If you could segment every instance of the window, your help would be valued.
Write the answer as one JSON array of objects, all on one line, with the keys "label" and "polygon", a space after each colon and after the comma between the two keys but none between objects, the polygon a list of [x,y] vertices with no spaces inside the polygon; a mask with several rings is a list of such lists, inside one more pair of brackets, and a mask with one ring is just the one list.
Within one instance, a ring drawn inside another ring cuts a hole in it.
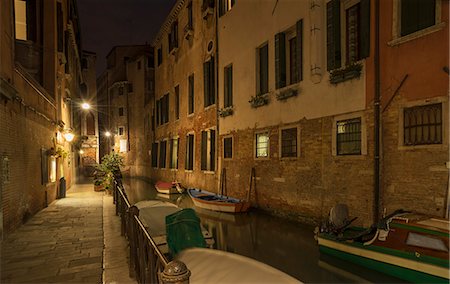
[{"label": "window", "polygon": [[233,86],[232,66],[230,63],[230,65],[224,68],[224,107],[231,107],[233,104],[232,92]]},{"label": "window", "polygon": [[147,68],[153,68],[154,66],[154,60],[153,60],[154,58],[151,54],[148,58],[147,56]]},{"label": "window", "polygon": [[336,137],[336,141],[337,155],[361,155],[361,118],[352,118],[354,119],[342,120],[336,122],[336,128],[337,132]]},{"label": "window", "polygon": [[233,150],[233,141],[232,137],[225,137],[223,140],[223,151],[224,149],[223,155],[224,159],[230,159],[232,158]]},{"label": "window", "polygon": [[140,70],[141,68],[141,61],[138,61],[137,64],[137,69]]},{"label": "window", "polygon": [[[64,36],[63,38],[64,33],[63,20],[63,16],[62,3],[58,2],[57,3],[57,51],[59,52],[63,52],[64,42]],[[87,69],[87,65],[86,63],[86,68],[84,69]],[[84,61],[85,59],[87,63],[87,61],[85,58]]]},{"label": "window", "polygon": [[[369,56],[370,48],[370,0],[361,0],[357,3],[351,2],[345,2],[338,0],[333,0],[327,3],[327,10],[326,14],[327,20],[327,70],[333,70],[341,67],[343,63],[349,65],[357,61]],[[345,22],[344,28],[341,32],[341,17]],[[343,57],[346,62],[341,62]],[[341,16],[341,9],[342,8],[343,13]],[[342,41],[341,34],[344,36]]]},{"label": "window", "polygon": [[436,18],[436,0],[401,0],[400,5],[401,20],[400,35],[404,36],[426,28],[434,25]]},{"label": "window", "polygon": [[15,22],[15,38],[18,40],[24,40],[35,41],[37,40],[38,24],[38,9],[41,9],[42,7],[38,7],[38,1],[34,1],[14,0]]},{"label": "window", "polygon": [[298,135],[297,134],[297,127],[293,127],[295,128],[283,129],[281,131],[281,156],[282,158],[291,157],[297,157],[298,142],[297,139]]},{"label": "window", "polygon": [[219,16],[223,16],[226,12],[230,11],[233,6],[234,6],[235,2],[235,0],[219,0]]},{"label": "window", "polygon": [[95,135],[95,118],[93,113],[88,113],[86,116],[86,135]]},{"label": "window", "polygon": [[118,88],[118,95],[120,96],[124,94],[124,91],[122,86]]},{"label": "window", "polygon": [[442,103],[435,104],[405,108],[404,111],[404,145],[412,146],[415,145],[442,144]]},{"label": "window", "polygon": [[193,170],[194,160],[194,135],[192,134],[188,134],[186,140],[186,152],[185,169],[188,170]]},{"label": "window", "polygon": [[296,25],[284,32],[279,33],[275,35],[275,67],[276,87],[277,89],[285,87],[288,84],[293,84],[302,80],[302,50],[303,28],[303,21],[299,20]]},{"label": "window", "polygon": [[269,157],[269,134],[268,132],[264,132],[262,133],[258,133],[255,135],[256,139],[255,138],[256,148],[255,146],[256,152],[256,158],[262,158]]},{"label": "window", "polygon": [[193,74],[189,76],[188,82],[189,86],[188,87],[188,114],[190,114],[194,113],[194,76]]},{"label": "window", "polygon": [[214,171],[215,169],[215,130],[210,130],[202,131],[201,150],[201,170],[206,171]]},{"label": "window", "polygon": [[159,151],[160,149],[159,156],[159,168],[166,168],[166,151],[167,141],[161,141]]},{"label": "window", "polygon": [[175,138],[170,140],[170,163],[169,167],[172,169],[177,169],[178,167],[178,152],[179,138]]},{"label": "window", "polygon": [[188,24],[187,26],[192,29],[193,29],[193,10],[192,6],[193,4],[194,3],[190,2],[187,7],[188,15]]},{"label": "window", "polygon": [[54,156],[50,156],[49,159],[49,179],[48,181],[52,183],[56,182],[57,178],[57,164],[56,157]]},{"label": "window", "polygon": [[157,53],[157,57],[158,65],[159,67],[162,63],[162,47],[158,48]]},{"label": "window", "polygon": [[120,127],[118,127],[118,134],[119,136],[123,136],[124,134],[124,127],[122,126]]},{"label": "window", "polygon": [[169,122],[169,94],[166,94],[158,100],[156,101],[157,109],[157,123],[158,125],[162,125]]},{"label": "window", "polygon": [[151,152],[152,160],[152,167],[156,168],[158,165],[158,143],[156,142],[154,143],[152,143],[152,148]]},{"label": "window", "polygon": [[178,48],[178,22],[176,21],[172,23],[172,24],[170,32],[168,35],[169,51],[169,53],[173,50],[177,48]]},{"label": "window", "polygon": [[179,119],[179,108],[180,104],[179,95],[179,88],[178,84],[175,88],[175,119]]},{"label": "window", "polygon": [[124,108],[122,107],[120,107],[118,111],[119,115],[119,116],[123,116],[124,114]]},{"label": "window", "polygon": [[257,56],[258,60],[257,73],[258,84],[257,93],[260,94],[264,94],[268,92],[268,45],[266,42],[264,45],[257,49]]},{"label": "window", "polygon": [[204,63],[204,106],[206,107],[215,104],[215,84],[214,59],[212,56],[208,61]]}]

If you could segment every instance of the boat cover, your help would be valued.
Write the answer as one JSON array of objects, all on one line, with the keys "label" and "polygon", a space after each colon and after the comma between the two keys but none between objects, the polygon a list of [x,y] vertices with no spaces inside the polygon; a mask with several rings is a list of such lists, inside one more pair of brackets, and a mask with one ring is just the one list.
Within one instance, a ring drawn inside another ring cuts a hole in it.
[{"label": "boat cover", "polygon": [[191,248],[185,250],[178,254],[177,259],[185,263],[188,268],[191,272],[190,283],[194,284],[203,283],[232,283],[236,284],[241,283],[301,283],[300,281],[277,269],[256,260],[232,253],[213,249]]},{"label": "boat cover", "polygon": [[166,219],[167,242],[170,252],[174,255],[178,254],[181,250],[188,248],[197,247],[206,248],[206,243],[202,233],[202,230],[200,224],[200,220],[193,209],[187,208],[188,209],[183,209],[170,215],[166,216],[165,221]]}]

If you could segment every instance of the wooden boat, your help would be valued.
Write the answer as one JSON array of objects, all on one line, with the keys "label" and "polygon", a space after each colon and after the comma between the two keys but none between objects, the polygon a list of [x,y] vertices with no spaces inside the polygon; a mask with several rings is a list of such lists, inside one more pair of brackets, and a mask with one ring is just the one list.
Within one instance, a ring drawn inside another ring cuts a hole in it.
[{"label": "wooden boat", "polygon": [[400,214],[396,211],[368,229],[353,227],[348,228],[337,234],[330,232],[320,232],[317,237],[321,253],[332,255],[405,280],[413,282],[444,283],[449,283],[449,221],[416,214]]},{"label": "wooden boat", "polygon": [[166,182],[158,181],[155,185],[156,190],[160,193],[167,194],[171,194],[182,193],[184,192],[184,188],[181,185],[181,184],[175,181],[176,182]]},{"label": "wooden boat", "polygon": [[236,254],[219,250],[200,248],[192,248],[184,250],[177,255],[177,259],[185,263],[191,273],[190,279],[190,283],[270,283],[301,283],[300,281],[277,269],[268,265],[250,258]]},{"label": "wooden boat", "polygon": [[[181,210],[182,209],[172,203],[158,200],[147,200],[136,203],[135,205],[139,210],[139,218],[142,222],[150,235],[163,253],[168,253],[168,250],[166,236],[166,216],[170,215]],[[203,236],[208,247],[212,247],[214,244],[214,239],[211,233],[202,226],[201,228]]]},{"label": "wooden boat", "polygon": [[226,212],[232,213],[245,212],[249,210],[250,204],[249,202],[234,198],[222,195],[215,194],[207,191],[196,189],[188,189],[187,191],[189,195],[192,199],[194,203],[194,205],[198,207],[215,211]]}]

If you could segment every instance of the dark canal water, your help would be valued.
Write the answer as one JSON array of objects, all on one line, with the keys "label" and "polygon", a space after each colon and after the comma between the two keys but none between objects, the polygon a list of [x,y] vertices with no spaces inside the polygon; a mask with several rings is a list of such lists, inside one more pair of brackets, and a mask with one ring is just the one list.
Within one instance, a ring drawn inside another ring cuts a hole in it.
[{"label": "dark canal water", "polygon": [[179,194],[173,195],[169,198],[165,195],[158,194],[152,184],[140,179],[128,178],[123,181],[129,200],[132,204],[144,200],[156,199],[168,201],[176,204],[182,208],[194,208],[200,218],[202,223],[214,236],[216,249],[232,252],[252,258],[272,266],[306,283],[399,283],[401,280],[328,256],[320,255],[318,247],[313,234],[314,226],[306,225],[270,215],[254,209],[247,213],[241,214],[234,214],[222,213],[195,208],[188,194]]}]

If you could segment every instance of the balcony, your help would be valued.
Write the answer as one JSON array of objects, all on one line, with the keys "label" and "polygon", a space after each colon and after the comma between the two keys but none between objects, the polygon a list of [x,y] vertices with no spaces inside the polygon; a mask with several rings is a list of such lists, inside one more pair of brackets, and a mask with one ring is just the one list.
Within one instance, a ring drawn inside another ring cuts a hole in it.
[{"label": "balcony", "polygon": [[42,85],[43,79],[43,47],[31,41],[15,40],[15,61],[21,65],[38,83]]}]

